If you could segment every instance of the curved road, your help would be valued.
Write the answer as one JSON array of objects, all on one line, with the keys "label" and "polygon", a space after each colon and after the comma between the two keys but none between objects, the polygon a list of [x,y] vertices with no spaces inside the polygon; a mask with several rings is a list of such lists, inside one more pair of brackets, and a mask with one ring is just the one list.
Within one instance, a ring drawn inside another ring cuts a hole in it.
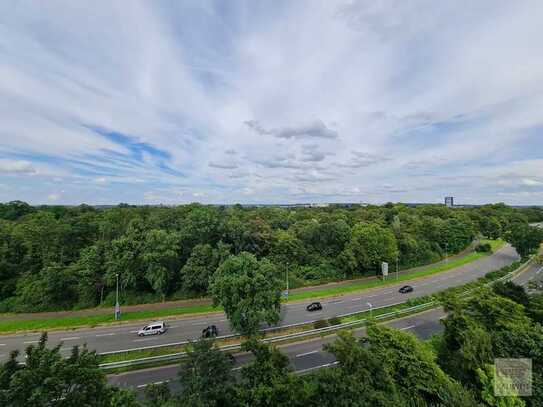
[{"label": "curved road", "polygon": [[[409,284],[414,287],[414,292],[407,294],[398,294],[398,288],[407,283],[394,284],[322,300],[323,311],[309,313],[304,309],[309,301],[302,303],[291,303],[283,305],[281,325],[286,325],[317,320],[353,312],[369,310],[368,301],[375,308],[394,304],[466,283],[484,275],[489,271],[496,270],[517,260],[518,256],[512,246],[506,245],[495,253],[454,269],[414,280]],[[139,338],[135,332],[145,324],[141,322],[75,330],[50,332],[48,345],[53,346],[62,342],[61,352],[68,356],[73,346],[87,344],[88,348],[100,353],[105,352],[131,350],[143,347],[179,342],[198,338],[203,328],[211,324],[217,325],[221,336],[231,333],[225,315],[220,313],[209,315],[182,317],[169,320],[170,329],[164,335]],[[16,349],[22,350],[29,345],[39,342],[40,333],[21,334],[0,336],[0,361],[7,359],[10,351]]]},{"label": "curved road", "polygon": [[[323,346],[327,343],[333,342],[336,338],[335,334],[306,341],[278,346],[284,354],[289,357],[292,369],[300,374],[335,364],[334,356],[324,351]],[[177,379],[179,365],[171,365],[128,372],[119,374],[109,375],[108,380],[110,384],[141,390],[149,384],[154,383],[170,382],[171,390],[179,390],[180,384]],[[445,315],[444,311],[440,308],[430,310],[403,318],[387,322],[385,325],[404,331],[411,332],[422,339],[427,339],[432,335],[442,331],[443,327],[440,321]],[[531,280],[543,280],[543,267],[533,264],[512,280],[517,284],[524,285]],[[236,366],[234,370],[247,363],[253,358],[249,353],[239,353],[235,355]],[[365,329],[354,330],[354,335],[360,337],[365,335]]]}]

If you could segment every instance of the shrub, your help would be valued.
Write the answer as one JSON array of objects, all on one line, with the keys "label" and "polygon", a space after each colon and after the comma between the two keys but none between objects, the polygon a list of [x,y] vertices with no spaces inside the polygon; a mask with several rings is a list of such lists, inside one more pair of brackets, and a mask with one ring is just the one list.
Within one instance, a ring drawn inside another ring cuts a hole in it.
[{"label": "shrub", "polygon": [[331,325],[337,325],[341,324],[341,319],[339,317],[335,316],[328,320],[330,326]]},{"label": "shrub", "polygon": [[314,329],[318,329],[328,327],[329,325],[328,321],[326,320],[318,320],[313,323]]},{"label": "shrub", "polygon": [[492,252],[492,248],[490,244],[489,243],[486,243],[482,244],[478,244],[475,249],[476,252],[486,253],[490,253]]}]

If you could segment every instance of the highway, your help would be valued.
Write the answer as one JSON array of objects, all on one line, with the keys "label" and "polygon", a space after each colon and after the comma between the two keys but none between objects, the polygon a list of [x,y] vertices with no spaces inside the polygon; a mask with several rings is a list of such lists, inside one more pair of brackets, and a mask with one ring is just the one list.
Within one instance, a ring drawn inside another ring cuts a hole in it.
[{"label": "highway", "polygon": [[[332,342],[336,339],[335,335],[330,335],[326,337],[278,346],[284,354],[288,356],[293,370],[299,373],[305,373],[321,368],[331,366],[335,363],[334,356],[322,350],[325,344]],[[142,391],[148,384],[168,381],[173,391],[178,390],[180,385],[177,379],[178,364],[146,369],[107,376],[109,383]],[[433,334],[441,332],[443,328],[440,321],[445,315],[444,311],[440,308],[427,311],[385,323],[385,325],[404,331],[410,332],[422,339],[427,339]],[[519,284],[525,284],[530,280],[543,277],[543,267],[533,264],[512,280]],[[234,354],[236,363],[234,370],[237,370],[252,359],[252,355],[245,353]],[[362,337],[365,333],[365,329],[354,330],[355,336]]]},{"label": "highway", "polygon": [[[496,270],[517,260],[518,256],[512,246],[506,245],[495,253],[454,269],[426,277],[414,280],[409,284],[414,287],[414,292],[407,294],[399,294],[398,290],[405,282],[367,290],[356,293],[321,300],[323,311],[308,313],[305,308],[309,301],[301,303],[291,303],[283,305],[281,325],[285,325],[322,319],[353,312],[369,310],[368,302],[372,304],[373,308],[394,304],[442,290],[446,288],[463,284],[482,276],[491,270]],[[53,346],[61,342],[61,352],[68,356],[73,346],[87,344],[88,348],[100,352],[131,350],[143,347],[171,343],[198,338],[203,328],[211,324],[217,325],[220,335],[231,333],[224,313],[215,313],[207,315],[169,319],[170,329],[164,335],[139,338],[135,333],[146,323],[142,322],[65,331],[54,331],[49,333],[49,345]],[[22,351],[27,345],[38,343],[40,332],[0,336],[0,361],[7,359],[11,350],[18,349]],[[388,279],[394,279],[392,274]]]}]

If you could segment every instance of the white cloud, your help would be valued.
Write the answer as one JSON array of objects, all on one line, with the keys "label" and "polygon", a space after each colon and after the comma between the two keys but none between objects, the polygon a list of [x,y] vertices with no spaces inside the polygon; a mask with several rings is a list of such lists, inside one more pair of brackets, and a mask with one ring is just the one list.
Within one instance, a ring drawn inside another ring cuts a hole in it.
[{"label": "white cloud", "polygon": [[35,169],[30,162],[26,161],[18,160],[0,159],[0,173],[27,174],[35,174],[36,170]]},{"label": "white cloud", "polygon": [[[73,204],[93,199],[178,202],[183,199],[175,192],[182,186],[184,197],[196,197],[204,201],[286,201],[302,199],[415,200],[441,201],[443,194],[453,193],[483,202],[506,198],[512,203],[538,203],[539,194],[514,194],[513,188],[537,192],[543,171],[540,106],[543,102],[543,55],[539,50],[540,23],[543,19],[543,3],[529,0],[521,3],[486,1],[440,4],[430,1],[303,1],[264,5],[232,1],[227,15],[212,3],[163,3],[134,0],[128,8],[123,3],[85,4],[76,2],[18,3],[18,7],[0,5],[0,174],[34,174],[21,182],[19,177],[7,177],[14,195],[37,202],[48,195],[40,186],[59,176]],[[108,137],[97,133],[94,128],[114,133]]]}]

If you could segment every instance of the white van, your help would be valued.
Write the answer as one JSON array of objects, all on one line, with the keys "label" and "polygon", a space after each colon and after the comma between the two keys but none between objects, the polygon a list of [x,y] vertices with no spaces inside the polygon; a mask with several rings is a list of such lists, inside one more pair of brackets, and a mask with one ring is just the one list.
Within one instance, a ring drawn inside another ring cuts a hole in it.
[{"label": "white van", "polygon": [[165,333],[167,329],[167,325],[162,321],[156,321],[149,324],[143,328],[138,331],[137,334],[139,336],[143,336],[161,334]]}]

